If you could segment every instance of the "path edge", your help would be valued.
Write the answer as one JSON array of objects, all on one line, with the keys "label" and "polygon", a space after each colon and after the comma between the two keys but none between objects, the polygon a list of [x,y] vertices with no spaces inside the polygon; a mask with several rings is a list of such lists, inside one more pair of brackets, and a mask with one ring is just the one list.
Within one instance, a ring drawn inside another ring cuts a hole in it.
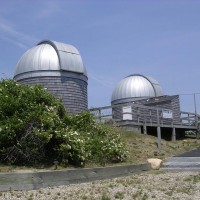
[{"label": "path edge", "polygon": [[145,164],[129,165],[125,165],[106,167],[89,168],[73,169],[62,170],[44,171],[39,171],[33,172],[35,171],[25,172],[22,171],[5,173],[0,173],[0,191],[17,190],[34,190],[42,188],[59,186],[63,185],[83,183],[98,180],[109,179],[119,177],[128,176],[150,170],[150,163],[143,163]]}]

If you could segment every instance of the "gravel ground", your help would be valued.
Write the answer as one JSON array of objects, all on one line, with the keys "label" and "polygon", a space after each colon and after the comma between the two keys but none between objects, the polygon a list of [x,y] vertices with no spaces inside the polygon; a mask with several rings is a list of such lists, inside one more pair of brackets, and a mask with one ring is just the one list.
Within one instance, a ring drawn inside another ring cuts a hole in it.
[{"label": "gravel ground", "polygon": [[39,190],[23,191],[18,191],[0,192],[0,200],[53,200],[105,200],[120,199],[131,200],[135,199],[142,200],[150,199],[165,200],[200,200],[200,172],[170,172],[156,171],[152,171],[141,174],[137,174],[129,177],[117,178],[110,180],[95,181],[89,183],[75,184],[64,186],[49,188],[44,188]]}]

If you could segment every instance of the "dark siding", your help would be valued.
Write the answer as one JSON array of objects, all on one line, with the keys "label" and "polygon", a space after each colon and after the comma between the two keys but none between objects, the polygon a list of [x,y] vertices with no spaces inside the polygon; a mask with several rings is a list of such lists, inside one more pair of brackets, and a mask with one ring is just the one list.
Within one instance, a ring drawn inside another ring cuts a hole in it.
[{"label": "dark siding", "polygon": [[88,109],[87,90],[87,82],[83,80],[69,77],[65,77],[63,76],[61,77],[36,77],[25,79],[20,80],[19,82],[29,85],[34,85],[38,83],[39,83],[45,88],[47,88],[47,91],[54,95],[57,98],[61,98],[64,105],[68,113],[76,113],[87,110]]},{"label": "dark siding", "polygon": [[[113,108],[113,118],[115,119],[122,120],[122,106],[120,106],[120,104],[129,103],[133,103],[134,101],[134,105],[141,105],[148,106],[148,110],[147,108],[141,108],[133,107],[132,105],[133,121],[137,122],[138,120],[143,121],[145,120],[149,122],[156,123],[157,121],[157,113],[156,109],[157,107],[163,109],[168,109],[172,110],[173,116],[173,123],[178,124],[181,122],[180,115],[180,110],[179,95],[169,96],[165,96],[157,97],[153,98],[145,99],[140,100],[132,98],[133,99],[122,99],[122,101],[118,100],[114,102],[111,103],[113,107],[113,105],[119,105],[119,107],[117,107]],[[164,123],[171,123],[171,119],[162,119]],[[159,111],[159,116],[161,116],[161,111]]]}]

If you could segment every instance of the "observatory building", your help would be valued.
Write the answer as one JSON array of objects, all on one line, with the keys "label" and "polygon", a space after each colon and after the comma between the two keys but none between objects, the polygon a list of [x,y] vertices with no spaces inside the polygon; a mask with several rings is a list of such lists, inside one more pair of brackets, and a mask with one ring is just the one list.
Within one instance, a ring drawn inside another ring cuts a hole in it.
[{"label": "observatory building", "polygon": [[[95,116],[97,121],[103,122],[124,128],[127,130],[135,130],[142,133],[147,134],[153,134],[157,133],[158,141],[161,141],[161,131],[162,133],[162,138],[171,139],[174,141],[178,138],[184,137],[185,131],[192,130],[197,130],[197,126],[195,124],[198,117],[195,113],[185,112],[180,110],[180,106],[179,95],[165,95],[158,81],[151,77],[138,74],[132,74],[122,79],[116,86],[113,91],[111,99],[111,106],[95,108],[89,109]],[[159,142],[157,143],[159,149],[161,147],[161,143]]]},{"label": "observatory building", "polygon": [[[129,76],[128,76],[121,80],[116,86],[113,91],[111,100],[113,119],[120,121],[120,120],[125,121],[130,121],[134,122],[138,124],[141,120],[143,123],[149,121],[149,123],[157,122],[158,115],[162,117],[163,122],[167,120],[169,124],[173,118],[173,123],[180,123],[180,109],[179,96],[175,95],[171,96],[165,95],[159,83],[155,79],[151,77],[138,74],[134,74]],[[156,112],[159,107],[159,113]]]},{"label": "observatory building", "polygon": [[87,72],[79,52],[75,47],[71,45],[49,40],[45,40],[40,42],[35,46],[24,53],[19,61],[18,61],[14,75],[15,80],[24,84],[31,85],[38,83],[44,87],[57,98],[61,98],[68,113],[75,113],[83,111],[88,109],[87,88],[87,80],[88,82]]}]

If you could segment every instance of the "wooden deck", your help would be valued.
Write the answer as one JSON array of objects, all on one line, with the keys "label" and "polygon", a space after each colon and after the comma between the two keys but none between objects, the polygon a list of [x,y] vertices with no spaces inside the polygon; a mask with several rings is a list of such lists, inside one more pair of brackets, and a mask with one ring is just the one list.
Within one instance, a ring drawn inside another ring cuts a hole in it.
[{"label": "wooden deck", "polygon": [[157,134],[158,138],[161,138],[161,130],[164,134],[166,128],[171,130],[171,138],[174,142],[178,136],[177,134],[183,133],[188,130],[197,131],[198,127],[199,115],[195,115],[195,113],[179,111],[179,113],[173,113],[173,111],[169,109],[164,109],[158,106],[148,106],[138,105],[134,103],[115,105],[90,109],[90,111],[95,117],[97,121],[102,122],[106,122],[112,124],[116,126],[123,127],[130,130],[136,130],[142,133],[147,134],[149,130],[153,129],[153,128],[157,130]]}]

